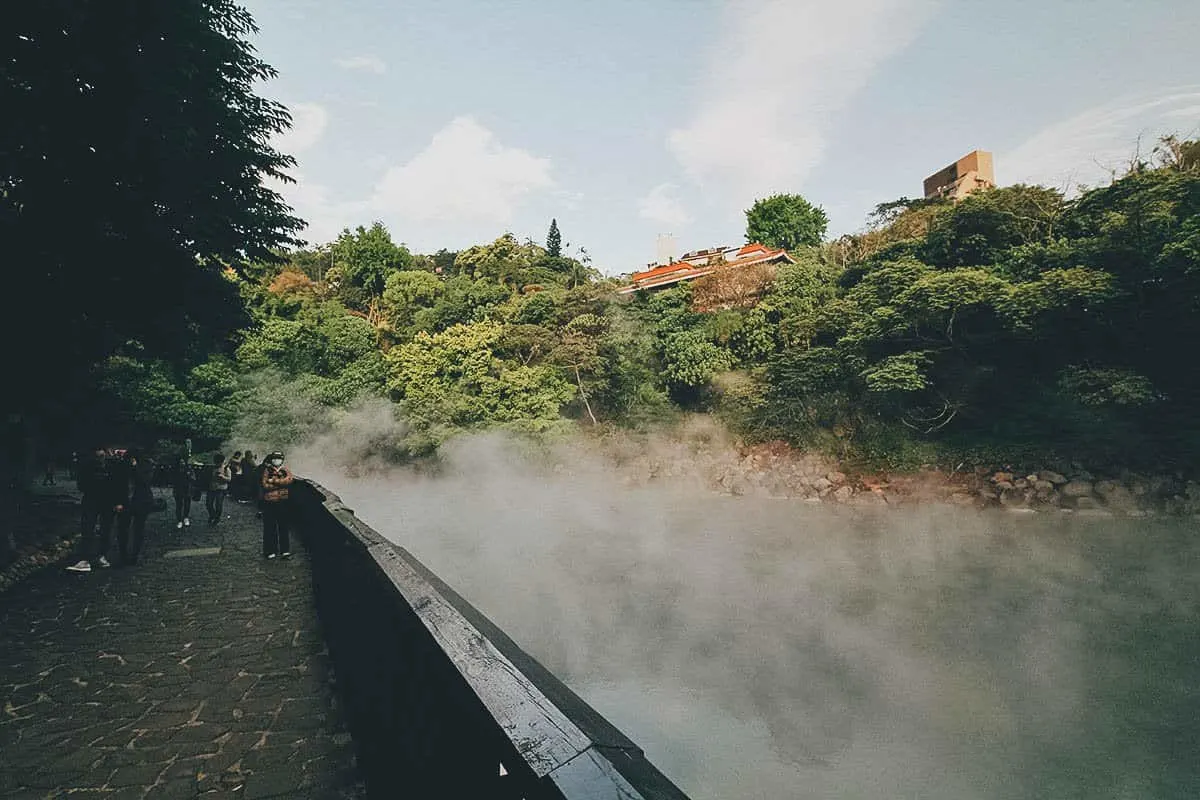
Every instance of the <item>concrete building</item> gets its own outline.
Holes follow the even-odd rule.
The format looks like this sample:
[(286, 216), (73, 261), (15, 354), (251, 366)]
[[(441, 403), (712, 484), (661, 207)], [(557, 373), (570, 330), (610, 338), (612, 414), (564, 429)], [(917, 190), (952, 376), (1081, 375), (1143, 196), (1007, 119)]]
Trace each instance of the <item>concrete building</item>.
[(992, 153), (980, 150), (975, 150), (934, 174), (924, 180), (924, 199), (947, 198), (957, 201), (974, 191), (996, 187)]
[(659, 234), (657, 238), (656, 247), (656, 259), (655, 266), (668, 264), (675, 261), (676, 251), (676, 246), (674, 234)]

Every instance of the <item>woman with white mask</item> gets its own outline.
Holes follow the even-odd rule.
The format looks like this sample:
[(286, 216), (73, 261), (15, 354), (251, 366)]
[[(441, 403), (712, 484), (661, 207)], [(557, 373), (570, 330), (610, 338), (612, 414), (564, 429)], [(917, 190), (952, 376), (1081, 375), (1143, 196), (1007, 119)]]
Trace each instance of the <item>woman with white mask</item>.
[(276, 451), (269, 454), (265, 461), (261, 477), (263, 534), (263, 554), (265, 558), (272, 559), (278, 557), (286, 558), (290, 556), (290, 545), (288, 528), (288, 517), (290, 510), (289, 488), (295, 478), (285, 465), (282, 452)]

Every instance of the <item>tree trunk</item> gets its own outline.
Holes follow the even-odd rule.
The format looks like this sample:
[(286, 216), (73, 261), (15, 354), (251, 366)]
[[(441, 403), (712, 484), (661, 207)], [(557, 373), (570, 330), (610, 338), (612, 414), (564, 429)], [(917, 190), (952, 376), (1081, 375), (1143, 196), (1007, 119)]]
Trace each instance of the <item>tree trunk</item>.
[(582, 383), (578, 365), (574, 365), (574, 370), (580, 395), (593, 425), (598, 425), (597, 420), (593, 413), (585, 390)]

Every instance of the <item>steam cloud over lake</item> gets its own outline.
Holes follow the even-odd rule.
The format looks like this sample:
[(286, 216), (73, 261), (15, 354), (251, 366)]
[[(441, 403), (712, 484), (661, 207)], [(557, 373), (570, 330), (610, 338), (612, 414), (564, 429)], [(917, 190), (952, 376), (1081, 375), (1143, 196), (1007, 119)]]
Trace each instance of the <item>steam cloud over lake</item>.
[(589, 445), (567, 445), (548, 453), (492, 436), (461, 439), (446, 448), (437, 474), (359, 462), (357, 453), (391, 423), (388, 414), (368, 414), (291, 457), (296, 470), (327, 485), (375, 529), (407, 547), (642, 746), (651, 759), (694, 798), (1125, 798), (1200, 797), (1200, 550), (1195, 521), (1012, 516), (942, 508), (897, 512), (717, 496), (686, 485), (634, 487)]

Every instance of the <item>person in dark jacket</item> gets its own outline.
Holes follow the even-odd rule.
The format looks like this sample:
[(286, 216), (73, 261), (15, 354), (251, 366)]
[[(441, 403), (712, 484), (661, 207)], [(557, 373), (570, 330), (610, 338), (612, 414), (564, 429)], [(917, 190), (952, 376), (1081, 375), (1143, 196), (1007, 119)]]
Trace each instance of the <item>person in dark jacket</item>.
[(242, 471), (241, 491), (239, 493), (238, 502), (246, 504), (257, 497), (257, 482), (260, 476), (257, 471), (258, 466), (252, 451), (247, 450), (241, 461)]
[(284, 464), (284, 458), (281, 452), (276, 451), (268, 455), (262, 464), (260, 481), (263, 528), (263, 556), (271, 560), (277, 556), (284, 558), (290, 557), (290, 545), (288, 527), (288, 520), (290, 505), (290, 487), (294, 479), (292, 473)]
[[(127, 490), (129, 494), (129, 500), (123, 512), (118, 516), (117, 529), (118, 546), (122, 565), (137, 565), (143, 544), (146, 520), (153, 508), (154, 502), (152, 487), (153, 463), (136, 450), (130, 450), (127, 456)], [(129, 536), (132, 528), (132, 542)]]
[(78, 465), (77, 484), (82, 493), (81, 506), (81, 558), (67, 569), (72, 572), (89, 573), (94, 566), (104, 568), (111, 566), (106, 556), (110, 543), (113, 524), (117, 514), (123, 511), (125, 494), (119, 484), (126, 476), (103, 446), (98, 446)]
[(188, 440), (183, 451), (177, 458), (172, 468), (172, 486), (175, 503), (176, 519), (176, 528), (180, 529), (190, 525), (190, 511), (196, 480), (195, 468), (191, 462), (191, 453), (190, 440)]
[(235, 451), (229, 460), (228, 464), (230, 471), (230, 478), (228, 494), (231, 499), (235, 501), (240, 497), (242, 480), (242, 451)]
[(252, 479), (250, 483), (252, 491), (251, 499), (255, 504), (257, 508), (256, 516), (259, 520), (263, 518), (263, 487), (262, 483), (264, 473), (268, 465), (274, 454), (269, 454), (260, 463), (256, 465), (252, 473)]

